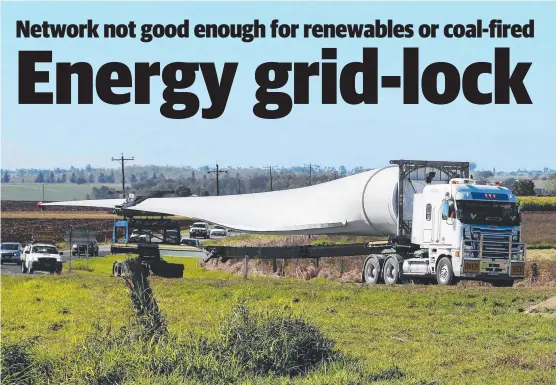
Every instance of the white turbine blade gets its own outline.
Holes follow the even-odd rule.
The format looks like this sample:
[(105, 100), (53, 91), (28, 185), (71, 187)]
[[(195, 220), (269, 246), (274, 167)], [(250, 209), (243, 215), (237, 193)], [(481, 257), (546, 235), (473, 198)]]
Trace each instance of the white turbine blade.
[[(169, 198), (149, 198), (125, 209), (129, 211), (146, 212), (188, 217), (206, 221), (239, 231), (251, 233), (280, 234), (316, 234), (376, 235), (382, 236), (396, 233), (398, 211), (397, 190), (399, 174), (397, 165), (364, 172), (321, 184), (300, 188), (270, 192), (238, 195), (199, 197)], [(105, 200), (75, 201), (50, 203), (44, 206), (75, 206), (113, 208), (124, 203), (124, 199), (109, 199)], [(411, 218), (412, 195), (421, 191), (425, 183), (413, 181), (412, 185), (405, 183), (404, 218)]]
[[(173, 198), (151, 198), (129, 208), (131, 210), (156, 212), (199, 219), (243, 232), (273, 234), (333, 234), (380, 235), (396, 232), (396, 215), (393, 211), (394, 190), (397, 185), (397, 166), (383, 169), (369, 171), (317, 185), (294, 189), (252, 194), (220, 196)], [(370, 179), (384, 180), (386, 185), (376, 184), (371, 187), (377, 191), (367, 191)], [(371, 206), (374, 223), (369, 223), (367, 205)], [(378, 208), (371, 201), (375, 198), (379, 199)]]
[(43, 203), (42, 206), (61, 206), (84, 207), (95, 207), (100, 208), (113, 209), (117, 206), (122, 204), (126, 201), (123, 199), (102, 199), (98, 200), (92, 200), (70, 201), (63, 201), (59, 202)]

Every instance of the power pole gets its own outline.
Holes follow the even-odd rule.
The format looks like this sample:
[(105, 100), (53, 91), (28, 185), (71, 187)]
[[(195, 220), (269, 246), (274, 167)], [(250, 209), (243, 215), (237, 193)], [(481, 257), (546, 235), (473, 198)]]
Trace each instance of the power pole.
[(125, 161), (132, 160), (134, 160), (134, 157), (128, 158), (124, 158), (123, 152), (120, 158), (116, 158), (112, 157), (112, 161), (117, 161), (121, 162), (122, 178), (122, 183), (123, 197), (125, 200), (125, 180), (124, 165)]
[(277, 167), (275, 166), (264, 166), (269, 168), (270, 180), (270, 191), (273, 191), (273, 186), (272, 171), (272, 167)]
[(217, 190), (217, 196), (219, 196), (219, 177), (220, 173), (228, 173), (228, 170), (220, 170), (218, 164), (216, 164), (216, 169), (212, 170), (209, 170), (207, 173), (209, 174), (214, 173), (216, 174)]
[(313, 185), (312, 184), (312, 164), (309, 164), (309, 186)]

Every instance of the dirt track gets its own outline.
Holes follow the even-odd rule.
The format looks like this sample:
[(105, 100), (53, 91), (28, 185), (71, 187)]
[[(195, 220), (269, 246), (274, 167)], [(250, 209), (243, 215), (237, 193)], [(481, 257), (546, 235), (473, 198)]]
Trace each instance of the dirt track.
[(545, 316), (550, 317), (556, 317), (556, 296), (549, 299), (538, 304), (532, 306), (526, 310), (526, 314), (532, 314)]

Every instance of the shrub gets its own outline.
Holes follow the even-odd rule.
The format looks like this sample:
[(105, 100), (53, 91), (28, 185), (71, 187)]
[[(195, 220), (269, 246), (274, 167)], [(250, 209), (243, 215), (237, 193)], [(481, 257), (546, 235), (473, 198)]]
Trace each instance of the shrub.
[(333, 350), (334, 343), (322, 334), (316, 326), (306, 323), (303, 319), (289, 315), (282, 315), (275, 313), (264, 316), (253, 314), (244, 303), (234, 307), (231, 315), (227, 319), (223, 327), (222, 351), (230, 357), (236, 357), (241, 365), (251, 372), (258, 375), (274, 374), (280, 376), (291, 376), (300, 375), (320, 364), (330, 362), (336, 357)]

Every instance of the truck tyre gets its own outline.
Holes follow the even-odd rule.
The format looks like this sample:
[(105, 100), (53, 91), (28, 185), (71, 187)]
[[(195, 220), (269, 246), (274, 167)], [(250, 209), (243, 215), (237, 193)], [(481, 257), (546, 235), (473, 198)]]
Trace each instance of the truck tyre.
[(363, 270), (363, 283), (370, 284), (375, 284), (379, 283), (381, 274), (380, 263), (378, 259), (379, 258), (373, 257), (375, 256), (367, 258)]
[(450, 285), (455, 283), (455, 279), (452, 265), (450, 259), (446, 257), (442, 257), (438, 263), (436, 271), (437, 283), (440, 285)]
[(400, 266), (398, 260), (394, 257), (390, 257), (385, 261), (383, 268), (383, 278), (385, 283), (389, 285), (393, 285), (399, 282), (399, 270)]

